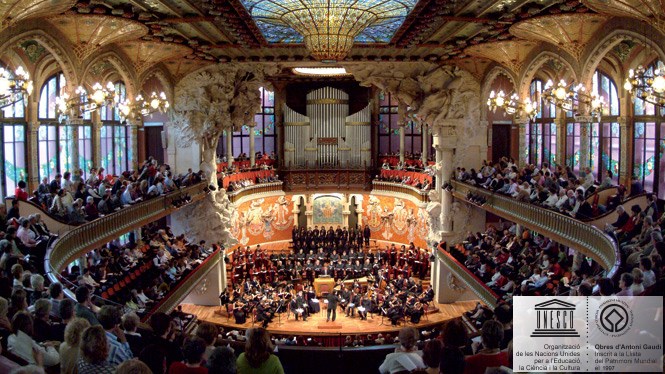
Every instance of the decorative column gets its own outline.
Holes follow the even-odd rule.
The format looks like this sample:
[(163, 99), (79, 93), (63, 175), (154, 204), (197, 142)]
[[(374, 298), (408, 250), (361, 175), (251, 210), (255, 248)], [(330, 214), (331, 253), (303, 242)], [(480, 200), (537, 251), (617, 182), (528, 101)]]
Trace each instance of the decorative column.
[[(92, 125), (91, 130), (92, 134), (92, 150), (93, 166), (97, 168), (101, 166), (102, 155), (101, 154), (101, 132), (102, 124), (99, 111), (91, 111), (91, 121)], [(89, 170), (84, 170), (85, 174), (89, 173)]]
[(407, 121), (406, 116), (407, 107), (405, 103), (399, 100), (398, 108), (398, 112), (399, 140), (399, 158), (401, 163), (405, 163), (405, 129)]
[[(566, 114), (563, 109), (557, 108), (556, 111), (556, 121), (555, 119), (557, 135), (556, 136), (557, 147), (556, 148), (556, 155), (555, 160), (557, 164), (562, 165), (567, 165), (568, 161), (566, 158), (566, 145), (567, 131)], [(554, 165), (550, 165), (550, 169), (554, 169)]]
[(226, 139), (227, 161), (227, 167), (228, 167), (232, 166), (233, 162), (233, 152), (232, 148), (233, 142), (233, 130), (232, 128), (228, 128), (225, 130), (227, 134)]
[(429, 145), (429, 129), (426, 124), (422, 123), (421, 126), (422, 145), (421, 160), (424, 168), (428, 165), (428, 156), (430, 146)]
[(579, 166), (579, 170), (582, 171), (586, 167), (590, 166), (591, 159), (590, 158), (590, 126), (593, 121), (593, 116), (575, 116), (575, 121), (580, 123), (580, 149)]
[[(437, 190), (439, 187), (439, 179), (442, 186), (450, 182), (453, 172), (453, 164), (455, 148), (457, 141), (456, 129), (454, 123), (445, 123), (437, 127), (438, 132), (436, 136), (437, 141), (435, 143), (437, 151), (437, 164), (440, 165), (440, 172), (437, 178)], [(452, 233), (453, 229), (452, 205), (453, 199), (452, 192), (444, 188), (441, 191), (441, 206), (442, 210), (441, 217), (441, 226), (443, 235)]]
[(251, 167), (255, 166), (255, 154), (256, 153), (255, 146), (255, 133), (254, 131), (257, 123), (253, 122), (248, 125), (249, 129), (249, 149), (250, 165)]
[[(71, 126), (72, 130), (71, 132), (72, 142), (73, 145), (71, 151), (72, 162), (69, 171), (73, 173), (76, 170), (80, 168), (79, 157), (78, 141), (79, 137), (79, 129), (83, 124), (83, 120), (79, 118), (70, 121), (69, 125)], [(66, 170), (62, 170), (63, 174)]]
[(276, 147), (277, 163), (275, 167), (279, 167), (284, 166), (285, 159), (283, 143), (285, 138), (284, 135), (283, 110), (285, 103), (285, 84), (282, 82), (273, 82), (274, 92), (274, 111), (275, 109), (274, 117), (276, 136)]
[(526, 137), (526, 130), (529, 123), (529, 117), (515, 117), (513, 122), (519, 126), (519, 155), (516, 161), (520, 166), (524, 166), (528, 164), (527, 150)]
[[(634, 154), (633, 145), (632, 141), (634, 132), (634, 121), (628, 121), (626, 116), (617, 117), (617, 121), (620, 127), (620, 150), (621, 148), (619, 173), (618, 178), (619, 184), (623, 184), (625, 186), (630, 186), (631, 184), (632, 171), (634, 168), (634, 158), (629, 156)], [(602, 180), (603, 176), (597, 176), (598, 180)]]
[(130, 162), (131, 168), (137, 169), (139, 161), (138, 158), (139, 157), (138, 152), (138, 130), (141, 125), (142, 128), (142, 119), (133, 119), (127, 120), (128, 130), (130, 131), (131, 147), (131, 153), (128, 158)]
[[(27, 164), (26, 171), (28, 180), (26, 182), (30, 191), (36, 190), (40, 182), (39, 169), (38, 135), (38, 131), (40, 124), (38, 120), (38, 95), (31, 95), (27, 101), (26, 112), (26, 137), (27, 155), (31, 155), (27, 159)], [(8, 195), (13, 194), (15, 191), (6, 191)]]

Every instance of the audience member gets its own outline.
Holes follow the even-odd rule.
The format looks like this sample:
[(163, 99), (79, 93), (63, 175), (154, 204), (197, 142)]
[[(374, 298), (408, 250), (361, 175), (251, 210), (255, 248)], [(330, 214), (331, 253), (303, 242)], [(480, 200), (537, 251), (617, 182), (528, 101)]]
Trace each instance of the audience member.
[(248, 331), (248, 336), (244, 352), (240, 354), (236, 363), (239, 374), (260, 373), (264, 373), (283, 374), (284, 372), (279, 358), (273, 354), (274, 347), (270, 339), (269, 333), (263, 328), (253, 328)]

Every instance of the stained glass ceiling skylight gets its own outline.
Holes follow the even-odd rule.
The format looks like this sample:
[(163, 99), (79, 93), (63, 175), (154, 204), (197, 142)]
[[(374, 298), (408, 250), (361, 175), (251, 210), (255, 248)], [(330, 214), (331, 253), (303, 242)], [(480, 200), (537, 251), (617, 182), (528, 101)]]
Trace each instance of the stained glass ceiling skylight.
[(418, 0), (240, 0), (243, 5), (249, 12), (266, 39), (269, 43), (303, 43), (308, 44), (308, 38), (314, 34), (318, 38), (324, 37), (330, 39), (329, 47), (335, 40), (342, 44), (355, 42), (364, 43), (388, 43), (395, 33), (415, 6)]

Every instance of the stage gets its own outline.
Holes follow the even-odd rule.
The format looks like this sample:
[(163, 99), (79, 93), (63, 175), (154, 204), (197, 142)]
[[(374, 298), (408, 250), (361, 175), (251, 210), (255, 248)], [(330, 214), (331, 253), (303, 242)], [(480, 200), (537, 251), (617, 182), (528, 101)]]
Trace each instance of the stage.
[[(392, 326), (389, 320), (378, 315), (368, 316), (367, 320), (361, 320), (358, 316), (352, 317), (346, 317), (338, 307), (336, 322), (326, 322), (326, 310), (322, 309), (318, 314), (312, 314), (305, 323), (301, 320), (295, 321), (293, 316), (287, 319), (287, 314), (283, 313), (280, 320), (276, 315), (272, 323), (268, 324), (268, 329), (272, 334), (292, 336), (297, 335), (320, 336), (389, 333), (395, 333), (403, 326), (407, 325), (419, 328), (425, 328), (439, 325), (448, 320), (459, 317), (465, 312), (474, 308), (477, 300), (456, 302), (452, 304), (443, 304), (433, 303), (432, 305), (436, 310), (423, 316), (419, 324), (406, 323), (402, 322), (400, 326)], [(253, 327), (251, 318), (243, 325), (235, 324), (234, 317), (228, 318), (224, 310), (220, 316), (220, 306), (204, 306), (189, 304), (181, 304), (183, 312), (196, 315), (199, 320), (213, 323), (223, 327), (225, 331), (234, 329), (241, 330)], [(262, 323), (255, 323), (259, 327)]]

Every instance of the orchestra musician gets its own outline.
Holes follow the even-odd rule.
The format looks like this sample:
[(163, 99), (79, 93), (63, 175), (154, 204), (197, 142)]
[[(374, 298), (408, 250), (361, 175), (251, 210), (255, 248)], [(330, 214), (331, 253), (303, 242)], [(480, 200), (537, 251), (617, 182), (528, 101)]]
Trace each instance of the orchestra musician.
[(403, 308), (401, 304), (401, 302), (398, 298), (394, 298), (392, 302), (390, 302), (390, 306), (388, 310), (387, 311), (387, 317), (390, 319), (393, 326), (396, 326), (398, 322), (404, 315)]
[(236, 299), (233, 304), (233, 315), (235, 319), (236, 324), (244, 324), (246, 321), (246, 308), (247, 304), (246, 304), (241, 301), (243, 299)]
[(274, 316), (275, 311), (272, 306), (272, 300), (266, 298), (258, 303), (257, 308), (257, 316), (256, 320), (262, 323), (262, 327), (265, 329), (272, 320)]
[(308, 306), (303, 297), (302, 291), (300, 291), (295, 298), (291, 299), (290, 308), (294, 315), (297, 322), (299, 316), (302, 317), (303, 321), (306, 321), (308, 314)]
[(367, 315), (370, 310), (371, 312), (371, 296), (362, 296), (360, 299), (358, 308), (358, 313), (361, 319), (363, 320), (367, 320)]
[(352, 291), (346, 309), (346, 316), (349, 317), (353, 317), (356, 309), (359, 305), (360, 300), (360, 296), (354, 291)]

